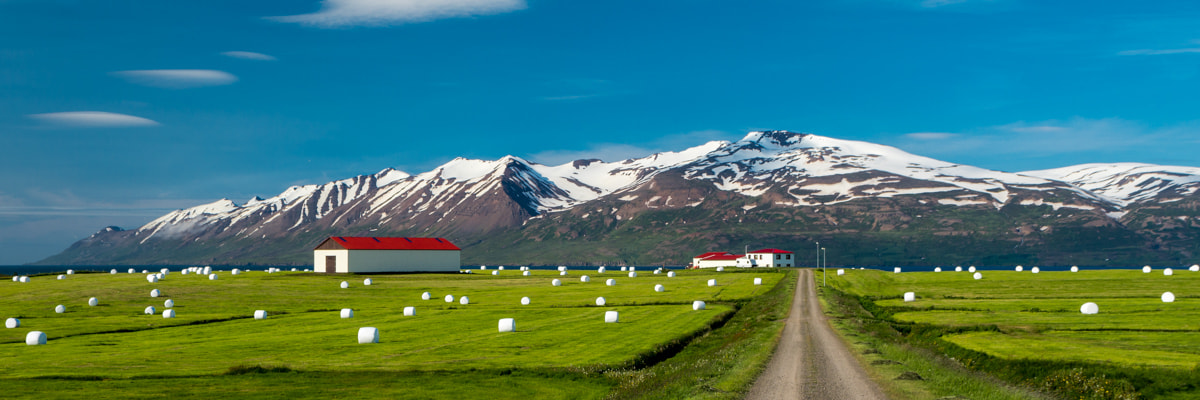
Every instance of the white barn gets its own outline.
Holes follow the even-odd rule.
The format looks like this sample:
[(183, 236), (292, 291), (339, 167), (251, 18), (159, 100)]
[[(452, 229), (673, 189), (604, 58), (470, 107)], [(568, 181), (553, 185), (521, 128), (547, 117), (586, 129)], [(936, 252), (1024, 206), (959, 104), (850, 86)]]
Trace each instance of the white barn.
[(314, 271), (329, 273), (423, 272), (457, 272), (460, 268), (461, 249), (444, 238), (374, 237), (329, 237), (318, 245), (314, 250)]
[(739, 261), (744, 256), (723, 252), (708, 252), (693, 258), (692, 267), (697, 268), (735, 267), (739, 265)]

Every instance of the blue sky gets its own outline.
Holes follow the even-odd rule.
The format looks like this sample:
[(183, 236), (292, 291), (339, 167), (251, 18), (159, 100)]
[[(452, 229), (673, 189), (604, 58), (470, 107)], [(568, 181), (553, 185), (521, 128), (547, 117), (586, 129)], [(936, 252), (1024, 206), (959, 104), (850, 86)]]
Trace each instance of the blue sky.
[(1200, 4), (1190, 1), (875, 0), (757, 1), (538, 0), (114, 1), (0, 0), (0, 226), (0, 265), (38, 261), (109, 224), (131, 229), (171, 210), (227, 198), (241, 202), (255, 195), (271, 196), (294, 184), (320, 183), (392, 167), (416, 174), (458, 156), (493, 159), (512, 154), (549, 165), (592, 156), (612, 160), (683, 148), (715, 139), (735, 140), (754, 129), (784, 129), (892, 145), (925, 156), (1006, 171), (1041, 169), (1091, 162), (1137, 162), (1200, 166)]

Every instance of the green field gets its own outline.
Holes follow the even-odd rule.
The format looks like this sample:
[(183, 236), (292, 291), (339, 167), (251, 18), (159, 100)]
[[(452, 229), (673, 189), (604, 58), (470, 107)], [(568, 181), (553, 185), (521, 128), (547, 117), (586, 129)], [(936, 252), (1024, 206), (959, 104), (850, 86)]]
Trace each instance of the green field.
[[(1164, 276), (1160, 269), (1147, 274), (1139, 270), (1084, 270), (1077, 272), (981, 271), (984, 279), (976, 280), (967, 272), (907, 272), (898, 274), (874, 270), (847, 270), (845, 276), (830, 275), (830, 287), (860, 300), (865, 308), (886, 321), (912, 343), (943, 352), (967, 366), (995, 374), (1015, 382), (1062, 393), (1054, 386), (1055, 371), (1081, 370), (1147, 397), (1184, 398), (1200, 395), (1194, 384), (1174, 384), (1174, 380), (1194, 381), (1200, 371), (1200, 273), (1176, 269), (1174, 276)], [(1080, 307), (1088, 301), (1098, 304), (1100, 312), (1093, 315), (1081, 314)], [(1175, 295), (1176, 301), (1164, 304), (1160, 295), (1169, 291)], [(904, 292), (915, 292), (916, 301), (904, 302)]]
[[(0, 378), (14, 385), (67, 390), (72, 387), (111, 390), (152, 396), (165, 395), (159, 385), (194, 388), (210, 386), (242, 395), (261, 394), (268, 398), (321, 385), (340, 387), (336, 382), (355, 382), (369, 389), (383, 382), (409, 382), (404, 392), (392, 387), (372, 389), (381, 397), (451, 397), (494, 387), (510, 387), (510, 397), (603, 397), (614, 387), (625, 383), (608, 371), (632, 369), (664, 357), (662, 353), (727, 320), (736, 308), (774, 288), (787, 274), (770, 271), (681, 271), (673, 278), (644, 269), (633, 279), (620, 272), (573, 271), (563, 278), (555, 271), (533, 271), (529, 277), (511, 268), (495, 276), (476, 270), (474, 274), (334, 275), (303, 273), (221, 272), (219, 280), (173, 272), (157, 284), (147, 282), (144, 274), (75, 274), (58, 281), (54, 276), (36, 276), (28, 283), (0, 283), (0, 318), (19, 317), (22, 327), (0, 330)], [(380, 330), (379, 344), (357, 344), (357, 329), (370, 326)], [(46, 346), (25, 346), (25, 334), (36, 329), (48, 335)], [(517, 333), (499, 333), (497, 327), (500, 318), (515, 318)], [(373, 397), (348, 386), (326, 394)], [(174, 300), (175, 319), (161, 317), (165, 299)], [(604, 323), (604, 312), (619, 311), (620, 323)], [(707, 301), (707, 310), (692, 311), (692, 300)], [(213, 391), (197, 389), (174, 394), (212, 395)], [(354, 318), (340, 319), (339, 309), (354, 309)], [(266, 320), (252, 319), (255, 310), (267, 310)], [(416, 316), (402, 316), (406, 306), (416, 307)], [(155, 316), (142, 313), (146, 306), (157, 307)], [(99, 306), (88, 307), (89, 297), (98, 297)], [(65, 305), (67, 313), (55, 314), (55, 305)], [(465, 294), (471, 300), (467, 306), (456, 301)], [(442, 300), (447, 293), (456, 296), (452, 304)], [(520, 305), (522, 296), (531, 297), (531, 305)], [(595, 305), (600, 295), (607, 300), (605, 307)], [(616, 286), (605, 286), (604, 279), (616, 279)], [(654, 292), (655, 284), (664, 284), (665, 292)], [(151, 289), (160, 289), (161, 297), (150, 297)], [(432, 300), (421, 300), (422, 292), (430, 292)], [(588, 284), (579, 280), (584, 273), (592, 278)], [(707, 286), (708, 279), (717, 279), (718, 286)], [(763, 285), (753, 285), (754, 278), (762, 278)], [(445, 378), (460, 382), (446, 386)], [(550, 285), (558, 277), (563, 286)], [(308, 382), (297, 386), (288, 380)], [(374, 284), (362, 285), (369, 276)]]

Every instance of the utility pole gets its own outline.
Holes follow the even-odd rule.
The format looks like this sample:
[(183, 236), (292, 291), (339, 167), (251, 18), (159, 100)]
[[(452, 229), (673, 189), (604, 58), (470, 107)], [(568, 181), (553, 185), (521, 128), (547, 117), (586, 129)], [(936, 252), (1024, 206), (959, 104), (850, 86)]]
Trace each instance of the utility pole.
[(820, 248), (821, 253), (824, 255), (824, 262), (822, 263), (822, 267), (823, 279), (822, 286), (825, 287), (826, 281), (826, 275), (827, 253), (825, 248)]

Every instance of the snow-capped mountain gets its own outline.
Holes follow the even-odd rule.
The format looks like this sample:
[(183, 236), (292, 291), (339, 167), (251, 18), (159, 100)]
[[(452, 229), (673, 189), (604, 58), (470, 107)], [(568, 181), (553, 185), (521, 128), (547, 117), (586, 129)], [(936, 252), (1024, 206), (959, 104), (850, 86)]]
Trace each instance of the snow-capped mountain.
[[(623, 223), (649, 213), (694, 208), (729, 221), (728, 205), (739, 201), (741, 214), (780, 210), (797, 217), (832, 208), (885, 203), (886, 212), (877, 210), (870, 229), (908, 229), (914, 217), (961, 209), (976, 213), (996, 213), (1008, 206), (1045, 207), (1066, 219), (1091, 226), (1113, 226), (1129, 205), (1193, 197), (1200, 186), (1200, 168), (1125, 164), (1096, 164), (1011, 174), (917, 156), (889, 146), (783, 131), (752, 132), (737, 142), (715, 141), (677, 152), (667, 152), (622, 161), (580, 160), (555, 166), (542, 165), (509, 155), (494, 161), (457, 158), (433, 170), (414, 175), (391, 169), (319, 185), (294, 186), (268, 199), (254, 198), (241, 205), (225, 199), (165, 215), (135, 230), (102, 232), (71, 247), (87, 248), (90, 240), (118, 247), (133, 243), (145, 247), (167, 246), (172, 249), (241, 242), (226, 258), (256, 254), (270, 259), (264, 239), (275, 242), (314, 240), (323, 235), (381, 234), (440, 235), (492, 247), (498, 234), (524, 229), (531, 232), (546, 224), (559, 224), (539, 236), (520, 239), (538, 241), (567, 234), (562, 226), (589, 218), (613, 218), (598, 233), (619, 231)], [(850, 221), (827, 220), (843, 229)], [(222, 251), (209, 251), (217, 261)], [(957, 228), (952, 232), (984, 230)], [(520, 240), (506, 246), (525, 246)], [(1036, 229), (1049, 231), (1049, 224)]]

